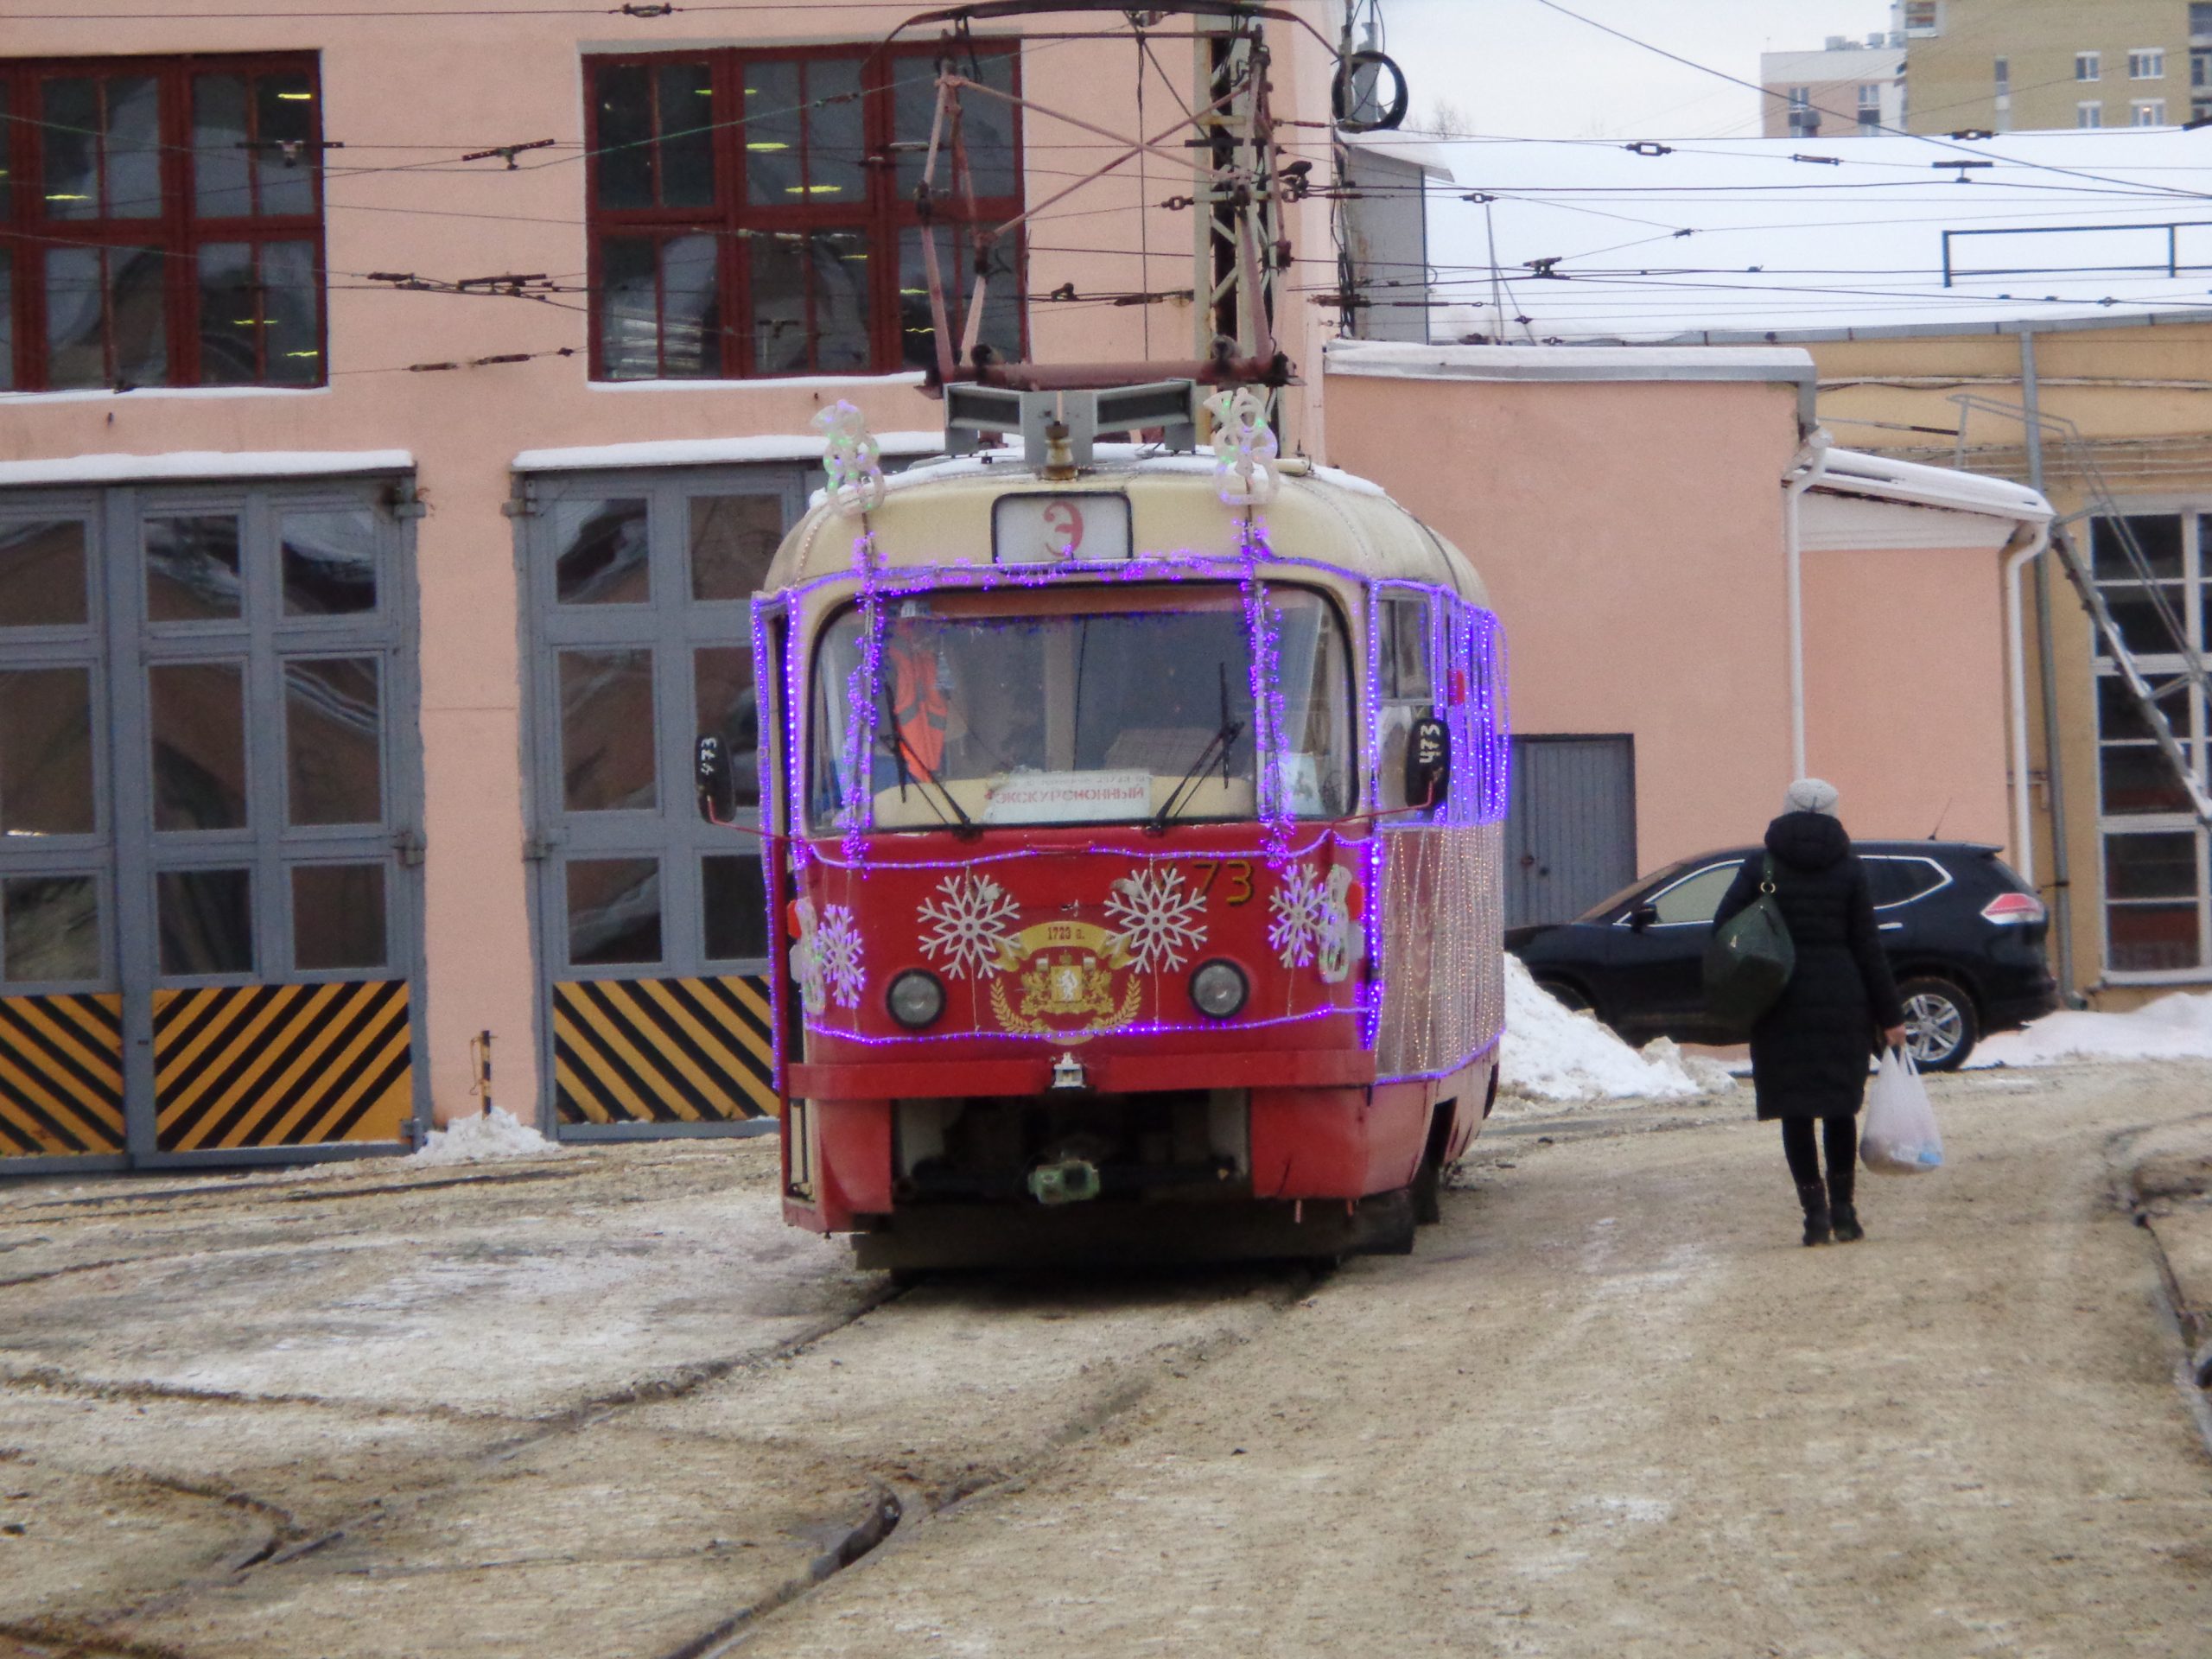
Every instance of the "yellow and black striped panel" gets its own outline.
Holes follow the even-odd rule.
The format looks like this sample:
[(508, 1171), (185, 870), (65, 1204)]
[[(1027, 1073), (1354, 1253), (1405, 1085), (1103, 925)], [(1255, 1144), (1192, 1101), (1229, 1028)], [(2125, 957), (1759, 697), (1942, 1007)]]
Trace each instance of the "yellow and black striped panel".
[(119, 1154), (124, 1147), (119, 995), (93, 994), (0, 998), (0, 1157)]
[(397, 980), (156, 990), (154, 995), (156, 1144), (163, 1153), (400, 1140), (413, 1106), (408, 985)]
[(553, 1010), (556, 1101), (559, 1120), (567, 1123), (675, 1123), (731, 1121), (772, 1114), (778, 1109), (773, 1083), (772, 1019), (766, 980), (748, 976), (562, 982), (555, 985)]

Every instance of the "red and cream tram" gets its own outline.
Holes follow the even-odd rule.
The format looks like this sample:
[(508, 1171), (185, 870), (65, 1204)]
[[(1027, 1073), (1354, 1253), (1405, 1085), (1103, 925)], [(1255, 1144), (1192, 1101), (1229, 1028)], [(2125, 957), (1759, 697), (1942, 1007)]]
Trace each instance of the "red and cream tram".
[[(761, 816), (776, 950), (785, 1216), (800, 1227), (854, 1235), (861, 1264), (909, 1268), (1078, 1255), (1321, 1256), (1408, 1246), (1446, 1165), (1472, 1140), (1493, 1099), (1503, 1008), (1501, 845), (1508, 758), (1503, 639), (1469, 560), (1370, 482), (1273, 454), (1249, 392), (1219, 397), (1214, 455), (1082, 443), (1030, 410), (1029, 449), (957, 455), (882, 479), (851, 416), (831, 443), (831, 487), (783, 542), (755, 609)], [(702, 747), (702, 790), (727, 790), (726, 761)]]

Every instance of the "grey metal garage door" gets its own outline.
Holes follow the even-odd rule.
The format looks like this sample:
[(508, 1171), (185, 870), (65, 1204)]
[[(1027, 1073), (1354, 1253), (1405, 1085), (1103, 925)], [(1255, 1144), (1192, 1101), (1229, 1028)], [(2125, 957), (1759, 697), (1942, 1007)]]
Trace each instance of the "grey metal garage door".
[(1513, 738), (1511, 784), (1507, 830), (1507, 925), (1569, 921), (1633, 880), (1637, 870), (1633, 739), (1626, 735), (1526, 735)]
[(785, 529), (804, 506), (805, 479), (797, 467), (549, 474), (524, 480), (520, 547), (532, 649), (529, 671), (536, 902), (542, 988), (540, 1046), (551, 1129), (573, 1140), (729, 1134), (760, 1127), (775, 1109), (765, 895), (757, 837), (702, 822), (695, 803), (691, 759), (698, 734), (721, 735), (741, 780), (741, 817), (751, 821), (757, 739), (749, 603)]

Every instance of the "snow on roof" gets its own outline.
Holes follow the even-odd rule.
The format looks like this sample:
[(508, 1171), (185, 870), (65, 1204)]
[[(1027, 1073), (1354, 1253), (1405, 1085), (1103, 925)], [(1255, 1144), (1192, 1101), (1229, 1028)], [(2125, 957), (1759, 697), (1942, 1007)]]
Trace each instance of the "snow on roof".
[[(766, 434), (705, 439), (683, 439), (524, 450), (515, 456), (511, 468), (521, 473), (698, 465), (821, 461), (826, 442), (822, 435)], [(943, 449), (944, 437), (940, 431), (893, 430), (875, 435), (883, 454), (897, 456), (931, 454)]]
[[(1409, 151), (1450, 156), (1455, 183), (1427, 190), (1435, 337), (1576, 341), (1696, 341), (1906, 327), (2018, 327), (2060, 319), (2212, 316), (2212, 132), (2120, 128), (2008, 134), (1974, 140), (1897, 136), (1624, 143), (1601, 140), (1414, 140)], [(1374, 288), (1370, 301), (1419, 303), (1417, 272), (1407, 294)], [(1494, 283), (1488, 237), (1495, 232), (1498, 270)]]
[(178, 452), (154, 454), (104, 454), (42, 459), (0, 461), (0, 485), (104, 484), (159, 479), (245, 479), (337, 476), (412, 471), (413, 455), (403, 448), (346, 452)]
[(1822, 470), (1812, 486), (1813, 493), (1850, 494), (2037, 523), (2050, 520), (2055, 511), (2039, 493), (2006, 479), (1919, 464), (1840, 448), (1829, 448)]

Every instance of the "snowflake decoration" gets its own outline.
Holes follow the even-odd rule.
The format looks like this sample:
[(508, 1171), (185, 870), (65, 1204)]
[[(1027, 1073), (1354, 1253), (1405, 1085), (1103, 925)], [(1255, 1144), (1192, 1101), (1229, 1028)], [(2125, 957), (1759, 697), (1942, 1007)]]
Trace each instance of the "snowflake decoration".
[(1305, 966), (1313, 963), (1326, 927), (1327, 894), (1312, 866), (1301, 863), (1291, 866), (1269, 897), (1273, 917), (1268, 926), (1268, 942), (1284, 967)]
[(817, 969), (831, 1001), (848, 1009), (857, 1008), (864, 982), (861, 939), (849, 906), (827, 905), (822, 922), (813, 933), (812, 944)]
[(988, 977), (1000, 971), (1002, 949), (1013, 940), (1009, 925), (1019, 914), (1019, 906), (992, 878), (964, 872), (946, 876), (937, 889), (938, 898), (925, 900), (918, 908), (918, 920), (927, 926), (919, 941), (922, 952), (934, 963), (943, 952), (945, 971), (954, 978)]
[(1365, 950), (1364, 925), (1352, 918), (1350, 910), (1350, 894), (1352, 884), (1351, 872), (1341, 865), (1332, 868), (1327, 880), (1317, 965), (1320, 978), (1326, 983), (1340, 983), (1349, 976), (1353, 965), (1363, 957)]
[(1207, 905), (1203, 893), (1185, 890), (1182, 869), (1154, 866), (1116, 880), (1105, 906), (1108, 916), (1121, 928), (1111, 942), (1134, 959), (1141, 969), (1148, 973), (1177, 968), (1205, 941), (1206, 929), (1201, 918)]

